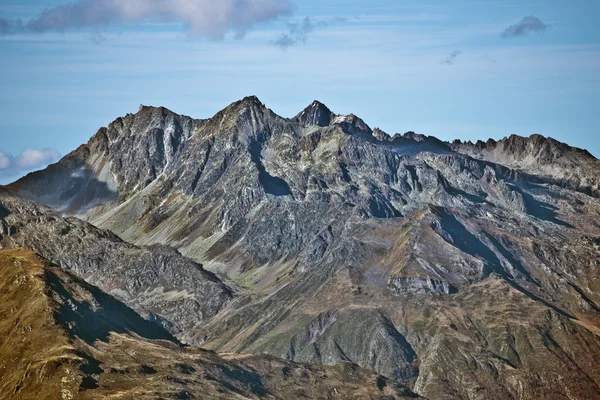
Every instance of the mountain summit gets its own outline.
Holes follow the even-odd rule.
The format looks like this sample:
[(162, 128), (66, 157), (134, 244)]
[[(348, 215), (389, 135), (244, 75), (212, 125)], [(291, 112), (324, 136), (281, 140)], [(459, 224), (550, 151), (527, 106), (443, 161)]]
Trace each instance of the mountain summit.
[(328, 107), (316, 100), (296, 116), (296, 121), (297, 120), (303, 125), (309, 126), (314, 125), (322, 127), (328, 126), (335, 117), (335, 116)]
[[(280, 117), (254, 97), (246, 97), (205, 120), (181, 116), (162, 108), (143, 107), (99, 130), (89, 142), (51, 166), (9, 185), (9, 189), (28, 199), (42, 202), (64, 215), (35, 217), (15, 200), (4, 202), (2, 241), (7, 247), (30, 246), (67, 269), (72, 263), (60, 246), (46, 245), (34, 233), (42, 230), (58, 244), (64, 228), (96, 229), (86, 244), (100, 242), (115, 262), (105, 262), (103, 250), (85, 252), (95, 263), (76, 262), (80, 276), (97, 269), (128, 278), (94, 282), (111, 291), (110, 281), (121, 285), (111, 293), (181, 340), (221, 352), (263, 354), (312, 364), (354, 363), (407, 386), (420, 395), (437, 399), (600, 397), (600, 371), (596, 360), (600, 354), (600, 206), (598, 161), (587, 152), (539, 135), (473, 143), (447, 142), (412, 132), (390, 136), (352, 114), (340, 115), (316, 101), (293, 118)], [(135, 269), (118, 268), (120, 256), (147, 252), (146, 258), (135, 257)], [(11, 196), (0, 191), (0, 204)], [(145, 259), (154, 269), (144, 269)]]

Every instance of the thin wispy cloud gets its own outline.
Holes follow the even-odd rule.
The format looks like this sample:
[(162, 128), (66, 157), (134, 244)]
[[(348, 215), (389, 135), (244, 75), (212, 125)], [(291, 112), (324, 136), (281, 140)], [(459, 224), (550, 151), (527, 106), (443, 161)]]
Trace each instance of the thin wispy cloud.
[(126, 0), (79, 0), (48, 9), (35, 18), (25, 23), (17, 20), (0, 20), (0, 33), (12, 33), (24, 30), (41, 33), (52, 31), (60, 32), (77, 29), (98, 28), (116, 25), (145, 23), (152, 22), (181, 23), (191, 35), (216, 40), (223, 39), (227, 33), (232, 32), (239, 38), (257, 24), (275, 19), (292, 12), (292, 0)]
[(23, 31), (23, 25), (22, 21), (18, 20), (14, 20), (2, 18), (0, 18), (0, 34), (4, 34), (17, 33)]
[(0, 33), (6, 33), (10, 31), (10, 21), (6, 19), (2, 18), (0, 18)]
[(27, 148), (20, 154), (15, 157), (7, 153), (0, 150), (0, 178), (9, 178), (19, 176), (25, 172), (37, 169), (42, 168), (51, 163), (58, 161), (61, 155), (57, 150), (50, 148), (41, 149)]
[(345, 22), (346, 18), (337, 18), (326, 20), (314, 21), (311, 17), (306, 17), (299, 23), (288, 23), (288, 31), (277, 38), (272, 44), (285, 50), (293, 46), (306, 44), (309, 34), (316, 30), (325, 28), (336, 23)]
[(445, 58), (441, 60), (441, 63), (444, 64), (449, 65), (453, 65), (457, 57), (461, 55), (462, 53), (463, 52), (459, 50), (455, 50), (449, 55)]
[(542, 32), (548, 29), (549, 26), (537, 17), (532, 15), (524, 17), (519, 23), (508, 26), (501, 34), (502, 37), (507, 38), (524, 36), (531, 32)]

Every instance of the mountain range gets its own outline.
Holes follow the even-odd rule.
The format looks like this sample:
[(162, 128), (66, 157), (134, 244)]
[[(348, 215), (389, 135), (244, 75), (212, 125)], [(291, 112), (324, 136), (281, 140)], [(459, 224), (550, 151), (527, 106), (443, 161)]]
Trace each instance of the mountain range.
[[(600, 399), (600, 162), (591, 153), (540, 135), (474, 142), (447, 142), (411, 132), (391, 136), (354, 115), (337, 115), (317, 100), (293, 118), (280, 117), (254, 97), (246, 97), (205, 120), (179, 115), (164, 108), (141, 106), (137, 112), (115, 120), (63, 159), (0, 190), (0, 249), (26, 248), (34, 252), (7, 250), (5, 264), (20, 258), (69, 282), (58, 302), (98, 295), (111, 301), (100, 309), (119, 309), (97, 318), (87, 310), (76, 318), (96, 319), (106, 326), (90, 331), (63, 328), (73, 320), (65, 306), (42, 317), (62, 326), (65, 343), (77, 343), (88, 364), (72, 361), (69, 371), (79, 371), (69, 394), (93, 397), (121, 389), (121, 378), (139, 389), (149, 378), (161, 396), (197, 396), (210, 384), (216, 398), (229, 395), (289, 398), (400, 398), (414, 395), (432, 399)], [(160, 380), (147, 377), (137, 365), (110, 376), (127, 341), (142, 361), (156, 357)], [(187, 371), (217, 368), (222, 374), (173, 371), (172, 366), (187, 358), (210, 359), (211, 367), (193, 366)], [(11, 377), (9, 390), (21, 394), (24, 386)], [(342, 394), (339, 382), (349, 379), (355, 384)], [(46, 374), (28, 389), (56, 379)], [(283, 393), (282, 380), (299, 389)], [(292, 384), (286, 375), (310, 376)], [(92, 363), (105, 373), (86, 373)], [(53, 298), (43, 289), (33, 297)], [(2, 295), (31, 296), (4, 290)], [(52, 372), (65, 377), (62, 365)], [(2, 341), (14, 336), (3, 330)]]

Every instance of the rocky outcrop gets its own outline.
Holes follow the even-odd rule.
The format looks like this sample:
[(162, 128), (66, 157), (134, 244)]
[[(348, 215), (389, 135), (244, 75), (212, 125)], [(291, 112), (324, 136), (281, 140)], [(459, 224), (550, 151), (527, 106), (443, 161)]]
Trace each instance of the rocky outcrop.
[(180, 334), (196, 326), (201, 325), (221, 310), (232, 298), (233, 292), (213, 274), (204, 270), (201, 265), (183, 257), (174, 249), (161, 245), (153, 245), (140, 248), (124, 242), (111, 232), (101, 230), (76, 218), (64, 218), (45, 207), (20, 198), (0, 187), (1, 223), (4, 233), (0, 239), (0, 248), (28, 248), (74, 273), (123, 301), (147, 318), (162, 325), (173, 334)]
[(314, 102), (301, 112), (295, 118), (301, 125), (308, 126), (318, 126), (322, 127), (329, 126), (336, 116), (331, 111), (328, 107), (318, 101), (314, 101)]
[(400, 278), (390, 278), (388, 282), (388, 286), (391, 291), (396, 294), (419, 294), (432, 293), (449, 294), (456, 291), (448, 282), (437, 279), (433, 279), (430, 277), (425, 278), (413, 277), (404, 277)]
[(505, 165), (513, 168), (522, 170), (535, 177), (539, 176), (567, 188), (580, 191), (600, 198), (600, 162), (587, 151), (567, 145), (552, 138), (547, 138), (537, 133), (528, 137), (522, 137), (514, 134), (499, 141), (491, 139), (485, 142), (481, 141), (464, 143), (458, 140), (449, 145), (456, 151), (477, 158)]
[(82, 215), (97, 207), (101, 207), (107, 204), (113, 205), (135, 191), (145, 187), (159, 176), (169, 164), (173, 163), (187, 140), (204, 121), (178, 115), (162, 107), (140, 106), (138, 112), (115, 120), (105, 128), (100, 128), (87, 144), (83, 145), (55, 164), (48, 167), (49, 174), (32, 173), (27, 176), (28, 184), (17, 190), (29, 198), (37, 199), (67, 214)]

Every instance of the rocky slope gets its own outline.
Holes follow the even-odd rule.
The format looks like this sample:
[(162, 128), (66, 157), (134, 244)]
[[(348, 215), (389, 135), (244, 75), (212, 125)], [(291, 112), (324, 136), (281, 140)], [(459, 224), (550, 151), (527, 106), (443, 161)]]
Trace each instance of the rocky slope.
[(386, 379), (347, 363), (332, 367), (311, 367), (266, 357), (220, 356), (201, 349), (181, 346), (164, 330), (141, 318), (126, 306), (92, 286), (29, 251), (18, 249), (0, 252), (0, 314), (0, 399), (7, 399), (150, 399), (271, 399), (322, 398), (399, 399), (416, 397), (410, 391)]
[(162, 245), (138, 247), (124, 242), (111, 232), (101, 230), (77, 218), (63, 217), (47, 207), (23, 199), (0, 187), (0, 249), (24, 247), (30, 249), (90, 282), (123, 301), (147, 318), (158, 323), (183, 339), (182, 333), (200, 325), (220, 311), (233, 297), (233, 292), (213, 274), (204, 270), (202, 266), (180, 255), (177, 251)]
[(535, 176), (539, 175), (560, 185), (589, 194), (596, 197), (600, 197), (600, 180), (597, 175), (600, 168), (600, 161), (585, 150), (575, 148), (551, 138), (547, 138), (535, 133), (527, 138), (514, 135), (506, 137), (499, 141), (490, 139), (485, 142), (479, 141), (474, 144), (470, 142), (455, 141), (450, 145), (455, 151), (470, 155), (472, 157), (505, 165), (509, 167), (522, 170)]
[[(420, 394), (435, 398), (600, 398), (600, 376), (594, 361), (599, 351), (600, 305), (600, 201), (594, 189), (599, 176), (598, 161), (588, 154), (546, 138), (515, 138), (493, 145), (450, 144), (414, 133), (390, 136), (352, 115), (337, 115), (317, 101), (291, 119), (279, 117), (253, 96), (232, 104), (208, 120), (192, 120), (161, 109), (146, 107), (101, 129), (88, 143), (46, 170), (32, 174), (9, 186), (12, 190), (67, 213), (77, 215), (139, 246), (162, 244), (173, 246), (236, 288), (237, 295), (210, 318), (184, 331), (185, 339), (216, 350), (239, 353), (266, 353), (292, 360), (322, 364), (350, 361), (411, 386)], [(166, 145), (165, 138), (176, 138), (177, 147)]]

